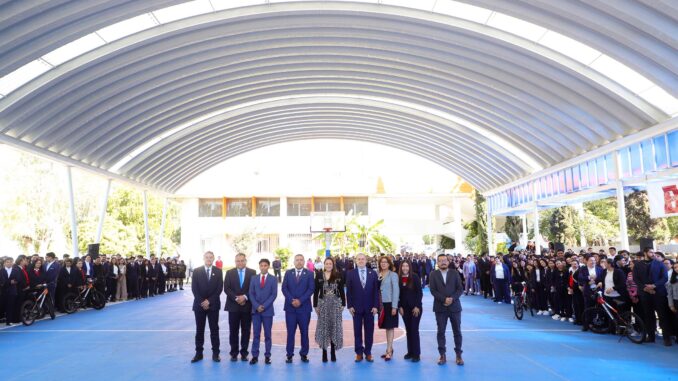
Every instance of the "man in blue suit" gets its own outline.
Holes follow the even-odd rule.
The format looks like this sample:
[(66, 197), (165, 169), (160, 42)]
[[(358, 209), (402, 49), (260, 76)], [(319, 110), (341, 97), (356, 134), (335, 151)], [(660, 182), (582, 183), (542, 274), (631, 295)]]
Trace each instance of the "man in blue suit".
[(190, 362), (194, 363), (203, 359), (203, 350), (205, 327), (206, 319), (209, 323), (211, 344), (212, 345), (213, 361), (220, 362), (220, 352), (219, 327), (218, 323), (220, 306), (220, 296), (223, 289), (223, 280), (222, 271), (213, 265), (214, 255), (210, 250), (203, 255), (204, 265), (194, 270), (191, 289), (194, 296), (193, 309), (196, 321), (196, 334), (195, 338), (196, 354)]
[(263, 325), (265, 340), (265, 364), (271, 364), (271, 357), (272, 338), (271, 338), (274, 309), (273, 304), (277, 296), (277, 280), (274, 276), (267, 274), (270, 266), (270, 261), (264, 258), (259, 261), (260, 275), (252, 278), (250, 285), (248, 298), (252, 305), (253, 340), (252, 347), (252, 358), (249, 363), (254, 366), (258, 361), (261, 331)]
[(294, 259), (294, 264), (295, 268), (287, 271), (284, 277), (282, 287), (282, 292), (285, 297), (284, 309), (286, 322), (287, 338), (286, 350), (287, 354), (286, 362), (291, 364), (294, 353), (294, 348), (296, 331), (298, 326), (301, 336), (301, 349), (299, 353), (302, 362), (308, 363), (309, 341), (309, 334), (308, 330), (310, 322), (312, 309), (311, 298), (314, 292), (315, 286), (314, 277), (313, 273), (304, 268), (304, 256), (298, 253)]
[(54, 306), (55, 300), (57, 282), (60, 272), (60, 266), (56, 259), (56, 255), (52, 252), (48, 252), (46, 255), (46, 260), (43, 266), (43, 271), (45, 275), (45, 279), (47, 286), (50, 297), (51, 296), (53, 304)]
[[(363, 359), (363, 354), (368, 362), (373, 362), (373, 357), (371, 351), (373, 342), (374, 326), (374, 315), (376, 315), (378, 310), (379, 292), (378, 277), (375, 271), (366, 267), (367, 261), (365, 254), (361, 253), (356, 256), (357, 268), (347, 273), (346, 286), (347, 305), (350, 313), (353, 317), (354, 337), (355, 341), (356, 362), (361, 362)], [(365, 339), (363, 347), (363, 326)]]

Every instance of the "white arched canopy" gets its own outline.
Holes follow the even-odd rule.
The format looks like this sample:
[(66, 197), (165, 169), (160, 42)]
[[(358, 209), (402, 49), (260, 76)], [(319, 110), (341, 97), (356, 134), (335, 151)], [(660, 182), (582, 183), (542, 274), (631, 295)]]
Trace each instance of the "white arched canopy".
[[(482, 191), (491, 189), (670, 119), (678, 87), (676, 43), (676, 7), (668, 2), (619, 2), (603, 9), (577, 2), (559, 1), (470, 2), (483, 8), (464, 8), (462, 3), (440, 0), (420, 9), (356, 2), (287, 2), (220, 9), (216, 0), (194, 1), (192, 9), (206, 3), (212, 7), (189, 18), (165, 19), (169, 13), (154, 10), (183, 2), (177, 1), (52, 1), (41, 4), (10, 2), (0, 6), (0, 129), (5, 142), (171, 193), (202, 172), (229, 157), (263, 146), (300, 139), (336, 138), (375, 142), (419, 154), (458, 174)], [(606, 68), (548, 44), (556, 35), (573, 39), (608, 63), (622, 62), (635, 82), (618, 81)], [(152, 17), (157, 24), (115, 39), (110, 25), (134, 17)], [(488, 9), (484, 22), (439, 7), (454, 4), (456, 11)], [(511, 16), (526, 19), (525, 33), (501, 25)], [(91, 45), (77, 54), (62, 46), (79, 38)], [(529, 26), (541, 27), (539, 38), (530, 39)]]

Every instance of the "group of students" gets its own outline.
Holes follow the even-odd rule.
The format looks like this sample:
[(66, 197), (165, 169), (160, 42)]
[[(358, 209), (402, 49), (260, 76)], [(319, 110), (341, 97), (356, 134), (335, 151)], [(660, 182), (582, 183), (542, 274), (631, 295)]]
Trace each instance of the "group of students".
[(90, 256), (72, 258), (66, 253), (62, 260), (57, 260), (55, 253), (49, 252), (44, 258), (38, 255), (29, 256), (21, 255), (15, 260), (11, 257), (2, 258), (2, 271), (0, 271), (0, 319), (4, 319), (6, 326), (20, 322), (20, 307), (25, 299), (39, 286), (44, 285), (48, 290), (52, 303), (57, 310), (64, 312), (64, 300), (67, 294), (80, 292), (89, 282), (110, 301), (140, 299), (170, 291), (183, 290), (183, 284), (186, 277), (186, 266), (181, 259), (163, 258), (159, 260), (154, 256), (147, 260), (143, 256), (124, 258), (119, 255), (108, 256), (104, 255), (98, 256), (94, 259)]
[[(423, 311), (423, 283), (410, 260), (401, 257), (396, 268), (393, 255), (382, 255), (371, 267), (365, 254), (355, 256), (354, 269), (342, 271), (334, 258), (329, 257), (324, 260), (320, 269), (308, 270), (303, 255), (294, 256), (294, 267), (286, 271), (282, 280), (281, 291), (285, 299), (284, 308), (287, 333), (286, 362), (293, 363), (296, 331), (300, 331), (301, 347), (298, 353), (302, 362), (309, 362), (309, 326), (313, 309), (318, 317), (314, 340), (322, 350), (322, 362), (336, 361), (336, 351), (343, 347), (343, 312), (346, 307), (352, 317), (354, 336), (355, 362), (374, 362), (372, 350), (376, 317), (378, 327), (386, 332), (386, 350), (380, 357), (385, 361), (391, 361), (394, 355), (393, 342), (400, 315), (404, 323), (407, 339), (407, 351), (403, 359), (419, 362), (421, 353), (419, 327)], [(235, 256), (236, 267), (227, 271), (224, 277), (220, 268), (213, 265), (214, 253), (208, 252), (203, 255), (204, 265), (194, 269), (192, 285), (194, 300), (192, 308), (196, 319), (196, 353), (191, 362), (203, 360), (205, 325), (209, 324), (213, 360), (220, 363), (219, 316), (222, 291), (226, 294), (225, 309), (229, 314), (230, 361), (248, 361), (253, 365), (258, 363), (260, 354), (260, 341), (262, 330), (264, 335), (264, 364), (271, 364), (272, 326), (275, 313), (274, 302), (278, 296), (278, 278), (269, 273), (270, 261), (264, 258), (259, 261), (259, 274), (247, 267), (247, 258), (243, 253)], [(457, 365), (462, 365), (461, 304), (459, 299), (463, 291), (460, 275), (449, 267), (448, 255), (440, 255), (437, 259), (438, 269), (430, 273), (430, 291), (434, 299), (433, 308), (438, 326), (439, 365), (447, 363), (445, 334), (448, 320), (453, 329)], [(248, 351), (251, 332), (252, 336), (251, 360)]]
[(664, 346), (672, 346), (672, 336), (678, 335), (678, 264), (660, 252), (656, 252), (650, 247), (632, 256), (627, 250), (618, 251), (611, 246), (606, 253), (602, 250), (595, 254), (591, 248), (577, 255), (571, 251), (550, 251), (541, 256), (529, 251), (515, 251), (505, 255), (459, 258), (458, 265), (461, 274), (465, 279), (465, 294), (470, 295), (483, 295), (498, 303), (512, 303), (511, 295), (522, 292), (526, 284), (531, 307), (537, 310), (537, 315), (549, 316), (553, 319), (580, 325), (584, 331), (588, 330), (588, 322), (584, 321), (584, 309), (595, 305), (597, 291), (602, 291), (605, 301), (622, 311), (631, 310), (642, 318), (646, 326), (645, 342), (655, 342), (657, 326), (661, 329)]

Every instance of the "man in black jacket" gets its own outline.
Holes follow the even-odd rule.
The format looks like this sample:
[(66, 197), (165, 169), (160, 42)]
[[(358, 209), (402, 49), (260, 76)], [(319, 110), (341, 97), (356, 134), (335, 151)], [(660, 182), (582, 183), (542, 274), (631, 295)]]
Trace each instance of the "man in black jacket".
[(6, 325), (10, 326), (15, 319), (16, 311), (16, 300), (18, 293), (18, 286), (20, 282), (20, 271), (17, 266), (14, 266), (12, 257), (8, 257), (4, 259), (4, 265), (0, 270), (0, 286), (2, 297), (0, 301), (4, 307), (6, 318)]
[(235, 256), (236, 267), (227, 271), (224, 283), (224, 291), (227, 297), (226, 302), (225, 309), (229, 314), (229, 337), (231, 361), (236, 361), (239, 353), (242, 361), (247, 361), (252, 319), (252, 307), (247, 295), (249, 288), (251, 278), (256, 275), (255, 270), (246, 267), (247, 260), (244, 254), (240, 253)]
[(194, 363), (203, 360), (203, 349), (206, 320), (209, 322), (213, 361), (220, 362), (220, 352), (219, 327), (218, 323), (220, 306), (220, 295), (223, 288), (223, 277), (221, 269), (212, 265), (214, 261), (214, 255), (210, 250), (203, 255), (204, 266), (199, 267), (194, 270), (192, 287), (191, 287), (194, 298), (192, 309), (194, 313), (196, 321), (196, 334), (195, 339), (196, 353), (191, 362)]
[(440, 357), (438, 364), (443, 366), (446, 362), (446, 346), (445, 333), (448, 319), (451, 323), (453, 332), (457, 365), (463, 365), (462, 350), (461, 315), (462, 307), (459, 299), (463, 291), (463, 287), (459, 273), (449, 268), (449, 260), (445, 254), (440, 254), (437, 259), (438, 269), (431, 274), (430, 285), (430, 291), (434, 298), (433, 311), (435, 313), (437, 326), (437, 338)]

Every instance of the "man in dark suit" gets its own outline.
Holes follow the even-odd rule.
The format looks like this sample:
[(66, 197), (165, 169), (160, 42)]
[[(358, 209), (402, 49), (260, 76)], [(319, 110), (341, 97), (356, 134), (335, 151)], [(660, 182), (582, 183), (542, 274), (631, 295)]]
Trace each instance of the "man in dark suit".
[(21, 280), (20, 277), (20, 270), (13, 264), (13, 260), (10, 256), (4, 259), (4, 265), (0, 271), (0, 286), (2, 297), (0, 301), (4, 307), (6, 319), (6, 325), (10, 326), (16, 317), (16, 301), (18, 293), (18, 286)]
[(240, 253), (235, 256), (236, 267), (227, 271), (224, 283), (224, 291), (227, 297), (224, 311), (228, 311), (229, 327), (229, 336), (231, 361), (236, 361), (239, 353), (242, 361), (247, 361), (252, 319), (252, 306), (247, 295), (251, 280), (256, 274), (255, 270), (246, 267), (247, 259), (244, 254)]
[(50, 252), (46, 254), (46, 260), (43, 266), (43, 271), (45, 275), (45, 281), (50, 295), (52, 299), (53, 305), (55, 305), (55, 298), (56, 292), (57, 282), (60, 272), (60, 265), (56, 260), (56, 256), (54, 252)]
[[(374, 326), (374, 317), (377, 313), (377, 309), (379, 301), (379, 292), (378, 277), (375, 271), (366, 267), (367, 261), (365, 254), (359, 253), (356, 257), (357, 268), (347, 273), (346, 286), (347, 305), (350, 313), (353, 317), (353, 321), (356, 357), (354, 361), (359, 362), (363, 360), (363, 354), (368, 362), (373, 362), (373, 357), (371, 351), (373, 342)], [(363, 326), (365, 340), (363, 345)]]
[[(603, 269), (598, 266), (594, 255), (589, 255), (586, 260), (586, 267), (581, 268), (579, 272), (579, 286), (583, 294), (584, 302), (584, 310), (595, 305), (595, 293), (598, 288), (603, 289), (604, 275)], [(583, 323), (582, 331), (587, 331), (589, 322), (585, 321)]]
[(298, 253), (294, 258), (294, 269), (288, 270), (285, 274), (282, 286), (282, 292), (285, 297), (284, 309), (285, 313), (287, 337), (286, 353), (287, 355), (286, 362), (291, 364), (294, 353), (294, 346), (297, 327), (299, 328), (301, 339), (301, 349), (299, 353), (302, 362), (308, 362), (309, 342), (309, 327), (312, 309), (311, 298), (313, 295), (315, 287), (314, 276), (312, 272), (304, 268), (304, 256)]
[(139, 275), (139, 263), (132, 257), (127, 264), (126, 277), (127, 277), (126, 281), (128, 290), (128, 299), (140, 299), (140, 294), (138, 285)]
[(273, 303), (277, 297), (278, 287), (277, 279), (269, 274), (270, 261), (265, 258), (259, 261), (260, 275), (254, 277), (250, 285), (248, 297), (252, 304), (253, 337), (251, 366), (257, 364), (259, 353), (261, 329), (263, 325), (265, 340), (265, 365), (271, 365), (272, 333), (272, 326), (274, 314), (274, 308)]
[(219, 351), (220, 342), (219, 339), (219, 328), (218, 324), (220, 305), (220, 295), (223, 289), (223, 278), (221, 270), (212, 265), (214, 260), (214, 255), (210, 250), (203, 255), (204, 265), (194, 270), (194, 275), (191, 289), (194, 296), (193, 309), (196, 321), (196, 334), (195, 339), (196, 353), (191, 362), (194, 363), (203, 359), (203, 351), (205, 327), (206, 319), (209, 323), (210, 333), (213, 357), (213, 361), (220, 362)]
[(437, 329), (437, 338), (440, 357), (438, 364), (442, 365), (446, 363), (446, 344), (445, 333), (448, 319), (451, 324), (453, 332), (457, 365), (463, 365), (462, 350), (461, 315), (462, 307), (459, 299), (463, 291), (462, 283), (458, 271), (449, 269), (449, 260), (445, 254), (440, 254), (437, 261), (439, 269), (435, 271), (431, 274), (430, 285), (430, 291), (434, 298), (433, 309), (436, 317)]

